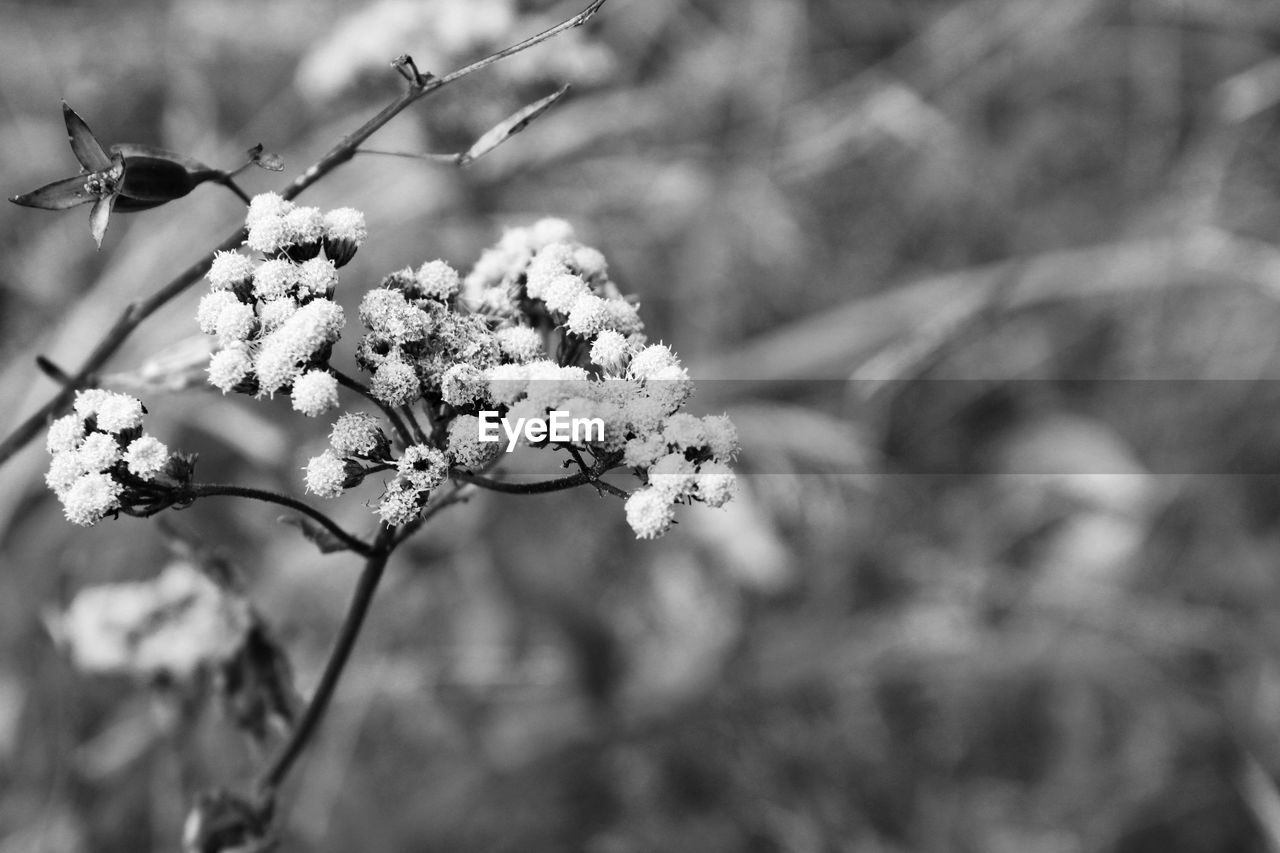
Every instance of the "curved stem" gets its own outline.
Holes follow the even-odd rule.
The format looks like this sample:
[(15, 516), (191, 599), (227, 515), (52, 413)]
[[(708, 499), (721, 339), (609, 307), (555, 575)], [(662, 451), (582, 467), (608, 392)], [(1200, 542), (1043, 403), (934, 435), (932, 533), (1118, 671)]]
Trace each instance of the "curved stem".
[(350, 550), (362, 556), (369, 557), (374, 553), (374, 546), (347, 532), (325, 514), (289, 496), (265, 490), (242, 486), (214, 484), (193, 484), (184, 490), (184, 497), (196, 498), (215, 496), (231, 496), (242, 497), (280, 505), (302, 513), (318, 523), (343, 543)]
[(393, 407), (387, 405), (372, 395), (368, 388), (357, 380), (344, 374), (334, 368), (330, 367), (330, 371), (335, 377), (339, 383), (364, 397), (379, 408), (391, 423), (397, 434), (405, 446), (414, 445), (413, 437)]
[[(87, 386), (90, 378), (121, 346), (142, 321), (194, 284), (207, 272), (217, 252), (234, 250), (240, 246), (247, 235), (242, 226), (228, 236), (212, 251), (186, 269), (146, 300), (128, 305), (69, 381), (47, 402), (15, 428), (0, 444), (0, 466), (6, 462), (37, 435), (54, 415), (65, 410), (74, 398), (75, 389)], [(287, 199), (293, 199), (333, 170), (353, 157), (358, 147), (408, 106), (448, 84), (479, 70), (494, 62), (538, 44), (567, 30), (583, 25), (598, 12), (607, 0), (594, 0), (585, 10), (567, 21), (442, 77), (417, 76), (408, 89), (340, 142), (283, 190), (282, 195)]]
[[(406, 405), (401, 409), (418, 443), (423, 444), (428, 444), (428, 438), (417, 421), (411, 408)], [(429, 409), (427, 412), (428, 419), (431, 418)]]
[(489, 490), (511, 494), (542, 494), (565, 490), (583, 485), (590, 484), (602, 490), (624, 498), (629, 496), (627, 492), (598, 478), (604, 472), (584, 471), (559, 479), (529, 483), (517, 483), (495, 480), (454, 469), (449, 475), (455, 479)]
[(259, 790), (269, 796), (281, 785), (308, 744), (323, 718), (360, 633), (391, 553), (392, 529), (383, 526), (367, 558), (333, 647), (311, 699), (289, 739), (258, 783)]

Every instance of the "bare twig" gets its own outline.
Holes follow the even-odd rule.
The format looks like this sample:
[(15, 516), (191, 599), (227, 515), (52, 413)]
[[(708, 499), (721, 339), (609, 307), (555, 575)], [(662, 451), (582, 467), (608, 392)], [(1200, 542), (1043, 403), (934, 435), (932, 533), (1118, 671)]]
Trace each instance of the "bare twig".
[(209, 484), (195, 484), (183, 490), (182, 499), (218, 496), (242, 497), (280, 505), (304, 514), (316, 521), (339, 540), (350, 550), (359, 555), (369, 557), (373, 552), (373, 548), (370, 544), (347, 532), (325, 514), (291, 497), (273, 492), (244, 486)]
[[(0, 466), (6, 462), (41, 431), (51, 417), (65, 410), (73, 400), (75, 389), (88, 386), (90, 379), (122, 345), (132, 332), (148, 317), (195, 283), (207, 272), (217, 252), (234, 250), (243, 243), (246, 233), (242, 227), (227, 237), (213, 250), (184, 270), (149, 298), (126, 306), (116, 321), (93, 349), (80, 368), (53, 397), (14, 429), (0, 444)], [(281, 193), (285, 199), (293, 199), (338, 167), (352, 158), (359, 147), (392, 119), (412, 104), (445, 86), (503, 59), (586, 23), (598, 12), (607, 0), (595, 0), (587, 8), (573, 17), (551, 28), (442, 77), (414, 73), (408, 89), (340, 142), (287, 186)]]

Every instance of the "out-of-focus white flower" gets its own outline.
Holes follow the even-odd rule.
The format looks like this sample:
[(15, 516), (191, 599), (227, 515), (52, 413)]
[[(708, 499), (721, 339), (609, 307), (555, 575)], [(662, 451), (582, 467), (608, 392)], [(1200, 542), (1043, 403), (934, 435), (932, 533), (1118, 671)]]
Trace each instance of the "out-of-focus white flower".
[(169, 566), (152, 581), (110, 584), (86, 588), (77, 594), (66, 611), (52, 623), (56, 636), (68, 649), (76, 666), (88, 672), (126, 674), (148, 677), (164, 675), (181, 680), (189, 678), (202, 667), (225, 662), (240, 650), (253, 622), (247, 601), (224, 591), (187, 562), (177, 562)]

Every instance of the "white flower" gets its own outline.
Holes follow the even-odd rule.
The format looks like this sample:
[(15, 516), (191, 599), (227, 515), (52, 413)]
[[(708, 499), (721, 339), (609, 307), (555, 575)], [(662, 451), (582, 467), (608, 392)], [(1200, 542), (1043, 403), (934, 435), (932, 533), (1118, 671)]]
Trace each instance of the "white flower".
[(45, 483), (59, 496), (73, 485), (79, 477), (90, 472), (84, 465), (78, 452), (73, 449), (56, 453), (51, 458), (49, 468), (45, 476)]
[(495, 332), (495, 339), (503, 356), (512, 361), (523, 363), (545, 358), (546, 356), (541, 335), (531, 327), (518, 325), (501, 328)]
[(339, 403), (337, 379), (327, 370), (309, 370), (294, 380), (291, 396), (291, 404), (294, 410), (298, 411), (309, 417), (316, 417), (337, 407)]
[(396, 477), (391, 483), (379, 502), (376, 511), (382, 522), (392, 526), (401, 526), (414, 520), (420, 512), (419, 493), (406, 481)]
[(122, 452), (115, 436), (100, 432), (95, 432), (88, 435), (77, 451), (81, 464), (86, 472), (102, 472), (109, 468), (121, 459)]
[(74, 414), (68, 414), (53, 421), (50, 425), (46, 439), (46, 449), (51, 455), (72, 450), (78, 447), (84, 436), (84, 422), (82, 417)]
[(290, 243), (290, 234), (283, 215), (277, 214), (269, 215), (265, 214), (248, 226), (248, 233), (245, 244), (254, 250), (271, 256)]
[(416, 281), (424, 296), (436, 299), (442, 302), (446, 302), (458, 292), (461, 285), (459, 273), (443, 260), (438, 259), (424, 263), (416, 272)]
[(188, 563), (173, 563), (152, 581), (109, 584), (82, 589), (54, 625), (59, 640), (67, 646), (75, 666), (88, 672), (123, 673), (151, 677), (162, 674), (181, 680), (189, 679), (199, 668), (231, 659), (242, 647), (253, 622), (248, 604), (242, 598), (227, 593)]
[(307, 491), (324, 498), (337, 498), (343, 493), (346, 476), (345, 462), (330, 450), (326, 450), (322, 453), (310, 459), (305, 469), (305, 487)]
[(600, 332), (593, 343), (590, 352), (591, 361), (613, 374), (620, 373), (625, 367), (630, 354), (628, 345), (625, 337), (616, 331), (606, 329)]
[(214, 325), (214, 332), (222, 345), (229, 346), (238, 341), (246, 341), (253, 336), (258, 327), (258, 320), (251, 306), (237, 301), (224, 306), (216, 318)]
[(250, 280), (254, 275), (254, 264), (252, 259), (238, 252), (232, 251), (220, 251), (215, 254), (214, 259), (206, 276), (214, 290), (229, 290)]
[(537, 221), (529, 230), (527, 239), (531, 248), (536, 250), (553, 243), (564, 243), (574, 238), (574, 228), (570, 223), (560, 218), (548, 217)]
[(695, 470), (694, 465), (686, 459), (682, 453), (672, 453), (659, 458), (648, 471), (649, 485), (664, 495), (668, 501), (672, 501), (689, 493), (693, 490)]
[(639, 539), (657, 538), (667, 531), (674, 517), (674, 508), (668, 497), (655, 488), (641, 488), (634, 492), (625, 502), (624, 506), (627, 522)]
[(607, 272), (607, 262), (604, 255), (597, 249), (586, 246), (576, 246), (573, 251), (572, 259), (573, 265), (582, 276), (589, 278), (603, 278)]
[(317, 256), (302, 263), (298, 268), (298, 274), (299, 284), (301, 288), (315, 295), (322, 296), (329, 296), (336, 287), (339, 279), (334, 263), (321, 256)]
[(448, 464), (445, 455), (438, 449), (424, 445), (412, 445), (406, 449), (397, 466), (400, 477), (419, 491), (429, 491), (439, 486), (448, 477)]
[(443, 401), (460, 409), (485, 398), (487, 387), (485, 374), (470, 364), (458, 363), (448, 368), (441, 377), (441, 394)]
[(702, 464), (694, 476), (695, 494), (710, 506), (719, 508), (732, 498), (736, 490), (736, 474), (727, 466), (718, 462), (708, 462)]
[(349, 241), (357, 249), (366, 241), (368, 233), (364, 213), (349, 206), (328, 211), (323, 215), (326, 238), (336, 241)]
[(706, 444), (716, 462), (724, 463), (729, 461), (736, 456), (739, 448), (737, 429), (727, 415), (712, 415), (702, 418), (703, 431), (706, 437)]
[(580, 296), (589, 294), (589, 288), (584, 279), (577, 275), (570, 273), (565, 273), (551, 278), (543, 288), (541, 297), (545, 303), (549, 311), (561, 314), (567, 314)]
[(370, 393), (378, 400), (390, 406), (398, 406), (407, 405), (417, 399), (421, 391), (419, 379), (413, 367), (398, 356), (388, 358), (380, 364), (374, 372), (370, 386)]
[(499, 452), (500, 446), (498, 442), (481, 441), (479, 437), (479, 419), (472, 415), (462, 415), (454, 419), (449, 428), (447, 450), (455, 465), (463, 469), (474, 470), (482, 467)]
[(298, 284), (299, 268), (288, 259), (268, 259), (258, 266), (253, 276), (253, 294), (259, 301), (266, 302), (283, 298), (291, 294)]
[(368, 456), (373, 452), (380, 442), (382, 435), (378, 420), (369, 414), (361, 412), (343, 414), (335, 421), (330, 434), (330, 445), (336, 453), (343, 456), (356, 455)]
[(165, 444), (150, 435), (143, 435), (130, 443), (124, 454), (124, 460), (130, 472), (145, 480), (150, 480), (164, 468), (169, 458), (169, 451)]
[(218, 320), (224, 309), (241, 304), (232, 291), (215, 291), (203, 296), (200, 301), (197, 310), (196, 318), (202, 332), (212, 335), (217, 333)]
[(681, 412), (670, 416), (663, 425), (662, 431), (663, 437), (669, 446), (679, 451), (702, 449), (708, 440), (702, 420), (694, 416)]
[(527, 385), (528, 366), (523, 364), (502, 364), (489, 368), (485, 373), (488, 384), (489, 397), (496, 403), (505, 404), (513, 403), (522, 396)]
[(641, 380), (647, 379), (672, 366), (679, 366), (679, 361), (667, 346), (659, 344), (655, 344), (646, 347), (632, 357), (629, 367), (629, 372), (633, 378)]
[(231, 390), (248, 376), (253, 366), (252, 359), (245, 345), (236, 345), (212, 354), (207, 370), (210, 384), (219, 389), (225, 394)]
[(119, 506), (118, 499), (122, 487), (110, 476), (103, 473), (86, 473), (78, 478), (64, 491), (58, 495), (63, 505), (65, 517), (71, 522), (84, 526), (90, 526)]
[(286, 242), (296, 245), (301, 245), (318, 242), (323, 239), (325, 232), (325, 223), (323, 215), (319, 209), (314, 207), (296, 207), (283, 215), (283, 224), (286, 235)]
[(573, 302), (568, 312), (567, 326), (571, 332), (585, 338), (590, 338), (605, 329), (609, 317), (605, 300), (589, 292), (579, 295)]
[(250, 229), (263, 220), (282, 216), (294, 208), (294, 203), (273, 192), (267, 192), (255, 196), (251, 199), (246, 216), (245, 223)]

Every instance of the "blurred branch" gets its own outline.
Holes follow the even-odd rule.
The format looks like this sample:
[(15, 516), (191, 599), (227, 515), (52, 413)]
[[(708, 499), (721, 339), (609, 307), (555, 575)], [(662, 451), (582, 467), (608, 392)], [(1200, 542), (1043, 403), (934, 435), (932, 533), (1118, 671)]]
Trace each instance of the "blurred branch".
[[(4, 464), (42, 430), (49, 419), (70, 406), (77, 388), (87, 387), (91, 376), (118, 350), (137, 327), (148, 317), (195, 283), (206, 273), (217, 252), (238, 249), (247, 235), (242, 226), (227, 237), (214, 249), (182, 272), (149, 298), (126, 306), (114, 324), (100, 340), (80, 368), (54, 397), (27, 418), (0, 443), (0, 465)], [(406, 108), (430, 94), (487, 66), (588, 22), (607, 1), (595, 0), (586, 9), (566, 21), (442, 77), (420, 74), (414, 69), (408, 89), (340, 142), (287, 186), (281, 194), (287, 199), (293, 199), (338, 167), (351, 159), (362, 144)], [(406, 57), (396, 63), (397, 67), (412, 62)]]
[(1216, 229), (1204, 228), (1187, 234), (1058, 251), (925, 278), (823, 310), (690, 369), (701, 379), (733, 379), (733, 383), (709, 383), (702, 397), (732, 390), (733, 396), (745, 396), (765, 384), (782, 379), (846, 379), (869, 359), (914, 334), (923, 323), (934, 329), (958, 328), (989, 311), (1001, 313), (1054, 302), (1128, 293), (1162, 293), (1171, 289), (1233, 286), (1252, 290), (1280, 302), (1280, 250), (1261, 242), (1238, 237)]
[(274, 792), (285, 779), (298, 758), (304, 750), (321, 722), (359, 635), (394, 545), (392, 528), (383, 526), (367, 558), (337, 638), (313, 695), (289, 740), (260, 780), (257, 787), (269, 803), (274, 797)]

